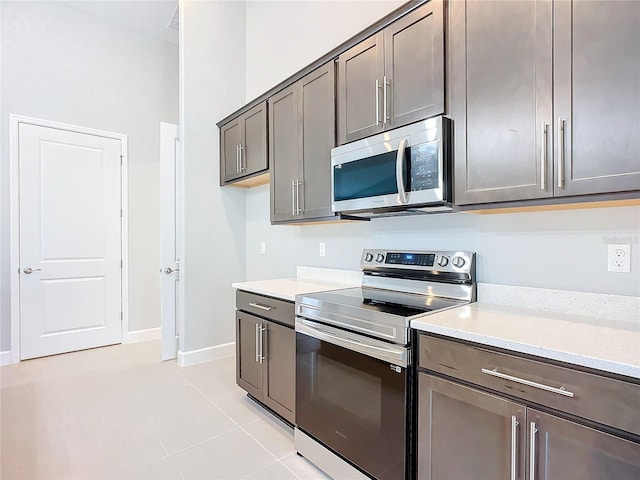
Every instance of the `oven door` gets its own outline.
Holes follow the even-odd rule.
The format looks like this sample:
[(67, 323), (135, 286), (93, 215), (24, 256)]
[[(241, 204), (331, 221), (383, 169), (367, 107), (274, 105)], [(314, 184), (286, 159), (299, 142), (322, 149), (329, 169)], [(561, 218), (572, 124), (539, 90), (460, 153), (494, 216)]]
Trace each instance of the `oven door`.
[(372, 477), (385, 480), (405, 480), (408, 447), (409, 391), (410, 373), (407, 364), (408, 349), (403, 347), (376, 340), (298, 317), (296, 321), (296, 419), (297, 427)]

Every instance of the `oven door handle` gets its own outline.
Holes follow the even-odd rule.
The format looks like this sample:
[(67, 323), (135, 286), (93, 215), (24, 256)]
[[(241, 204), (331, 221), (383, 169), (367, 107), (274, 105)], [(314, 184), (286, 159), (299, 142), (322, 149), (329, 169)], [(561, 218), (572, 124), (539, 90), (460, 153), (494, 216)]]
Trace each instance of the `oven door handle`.
[(304, 319), (296, 318), (295, 325), (295, 331), (323, 341), (355, 351), (374, 358), (407, 368), (410, 361), (409, 349), (399, 346), (395, 347), (392, 345), (384, 346), (376, 345), (384, 342), (374, 340), (357, 334), (325, 326), (321, 324)]
[(404, 205), (408, 203), (407, 197), (405, 189), (404, 176), (404, 170), (405, 148), (407, 147), (408, 141), (405, 137), (400, 142), (398, 149), (396, 161), (396, 177), (398, 192), (398, 197), (400, 204)]

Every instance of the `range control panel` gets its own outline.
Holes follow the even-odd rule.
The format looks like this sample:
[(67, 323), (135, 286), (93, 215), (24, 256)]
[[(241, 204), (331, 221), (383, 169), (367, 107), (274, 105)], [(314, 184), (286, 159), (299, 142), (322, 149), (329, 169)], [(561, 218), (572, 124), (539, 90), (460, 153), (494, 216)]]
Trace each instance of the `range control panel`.
[(361, 260), (361, 269), (365, 271), (377, 270), (383, 268), (397, 268), (405, 270), (433, 271), (452, 272), (469, 272), (474, 268), (475, 252), (447, 251), (412, 251), (390, 250), (364, 249)]

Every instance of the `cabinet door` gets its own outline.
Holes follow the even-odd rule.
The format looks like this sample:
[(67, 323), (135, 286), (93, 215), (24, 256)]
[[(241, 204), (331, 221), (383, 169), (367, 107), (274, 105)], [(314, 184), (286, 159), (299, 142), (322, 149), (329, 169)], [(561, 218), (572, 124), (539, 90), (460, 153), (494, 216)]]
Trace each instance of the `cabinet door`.
[(384, 65), (383, 32), (379, 33), (365, 40), (338, 57), (338, 129), (339, 143), (344, 144), (382, 131), (382, 86)]
[[(537, 480), (564, 480), (572, 478), (585, 480), (618, 479), (640, 479), (640, 445), (554, 416), (531, 409), (527, 409), (527, 424), (531, 455), (529, 478)], [(531, 434), (533, 427), (535, 431)]]
[[(558, 196), (640, 190), (640, 46), (638, 27), (640, 23), (640, 1), (624, 1), (620, 2), (567, 0), (555, 3), (554, 78), (555, 126), (557, 134), (556, 151), (557, 170), (555, 195)], [(564, 135), (559, 131), (564, 123)]]
[(294, 412), (295, 396), (295, 333), (294, 329), (264, 320), (265, 329), (263, 333), (263, 354), (266, 358), (264, 359), (263, 380), (264, 389), (262, 400), (264, 404), (293, 424), (295, 420)]
[[(421, 373), (419, 377), (418, 408), (418, 479), (425, 480), (490, 479), (495, 480), (516, 478), (525, 479), (525, 406), (467, 387)], [(512, 478), (512, 467), (515, 474)]]
[(300, 147), (302, 154), (302, 183), (300, 192), (300, 206), (303, 211), (304, 218), (315, 218), (331, 216), (331, 150), (335, 145), (335, 64), (331, 62), (301, 79), (299, 83), (300, 93), (299, 116), (302, 120), (299, 124), (301, 143)]
[(221, 179), (221, 184), (226, 181), (239, 177), (240, 173), (239, 145), (241, 144), (241, 121), (239, 117), (220, 127), (220, 131)]
[(295, 85), (293, 85), (269, 99), (269, 153), (271, 161), (270, 172), (271, 196), (271, 222), (291, 220), (296, 217), (295, 202), (296, 187), (294, 182), (298, 181), (299, 175), (298, 130), (297, 107), (297, 97)]
[(553, 192), (551, 167), (552, 49), (552, 9), (550, 0), (513, 1), (489, 0), (451, 1), (450, 57), (451, 77), (451, 111), (454, 127), (455, 183), (455, 204), (470, 204), (551, 197)]
[(423, 6), (396, 21), (384, 30), (385, 62), (385, 83), (383, 93), (383, 123), (386, 128), (395, 128), (444, 112), (444, 9), (442, 0), (432, 0)]
[(262, 400), (262, 365), (259, 360), (258, 355), (258, 343), (263, 321), (259, 318), (252, 315), (241, 312), (236, 312), (236, 381), (238, 385), (258, 400)]
[(267, 103), (263, 102), (250, 110), (242, 116), (243, 140), (240, 153), (241, 157), (242, 176), (248, 175), (268, 169), (267, 142)]

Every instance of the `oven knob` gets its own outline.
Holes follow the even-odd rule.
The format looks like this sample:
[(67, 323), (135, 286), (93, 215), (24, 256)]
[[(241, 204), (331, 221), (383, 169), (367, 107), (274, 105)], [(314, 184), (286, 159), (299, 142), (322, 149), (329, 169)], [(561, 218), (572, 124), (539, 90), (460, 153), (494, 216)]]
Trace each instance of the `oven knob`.
[(452, 263), (456, 268), (460, 268), (463, 267), (465, 263), (465, 259), (461, 257), (457, 256), (456, 256), (452, 259)]
[(365, 257), (365, 261), (367, 262), (371, 262), (373, 259), (373, 254), (369, 253), (366, 253)]
[(382, 254), (377, 254), (376, 257), (376, 262), (380, 263), (383, 262), (384, 258), (384, 255)]
[(437, 262), (440, 267), (445, 267), (449, 262), (448, 257), (442, 256), (441, 256)]

